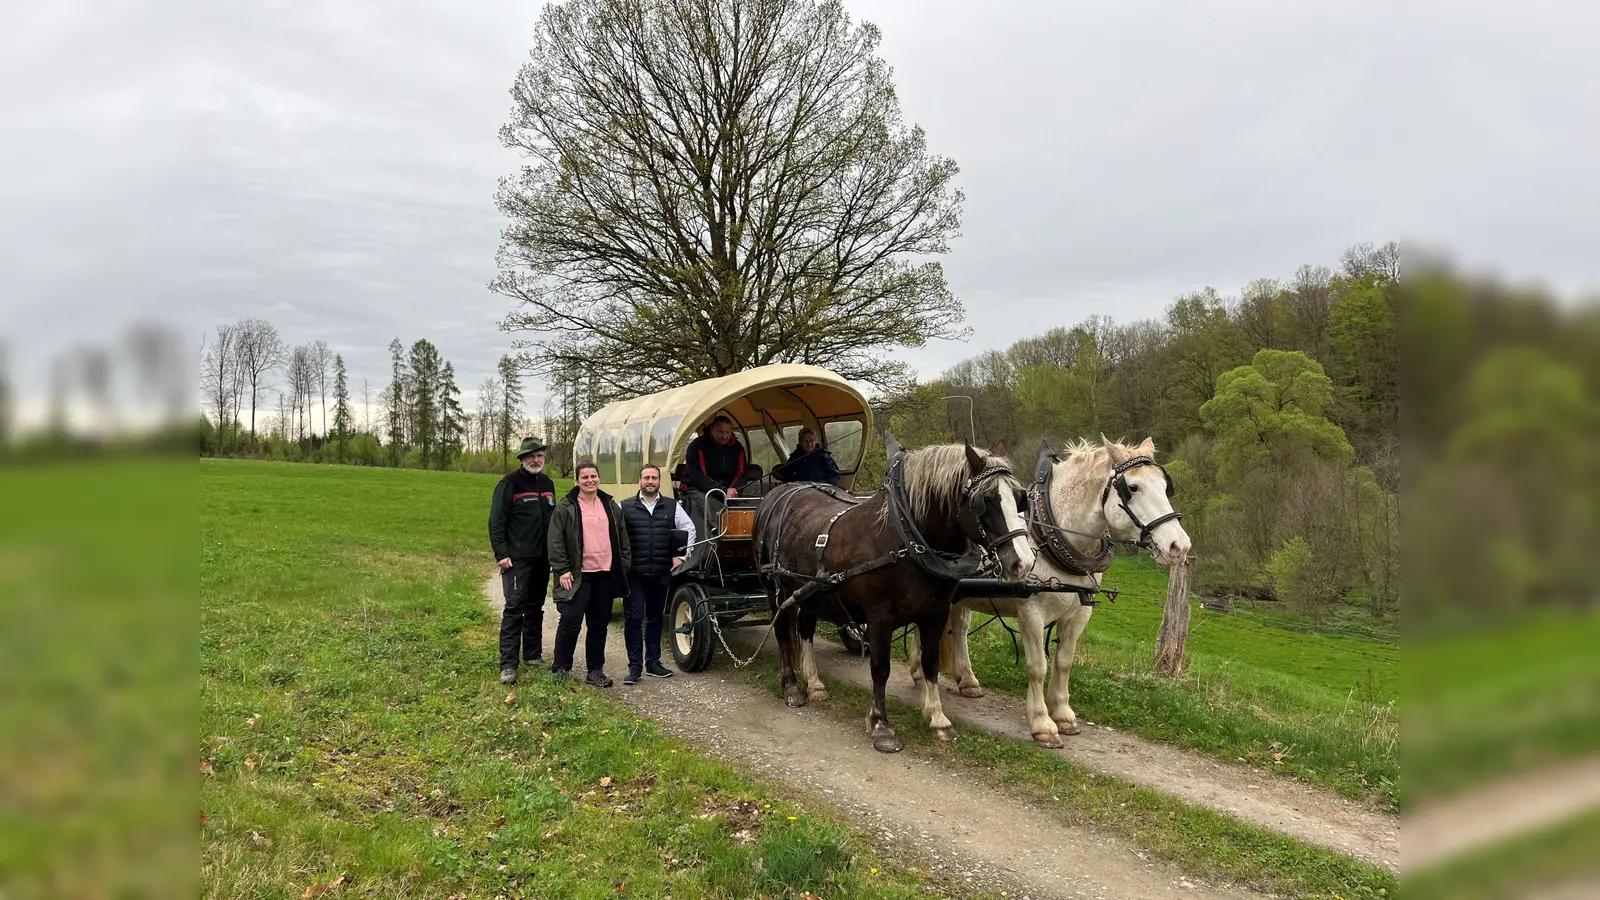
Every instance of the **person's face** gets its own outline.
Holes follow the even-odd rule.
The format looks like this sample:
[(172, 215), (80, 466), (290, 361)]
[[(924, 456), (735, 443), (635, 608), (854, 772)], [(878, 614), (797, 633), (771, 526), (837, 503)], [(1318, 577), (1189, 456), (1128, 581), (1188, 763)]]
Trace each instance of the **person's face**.
[(586, 468), (579, 473), (577, 477), (577, 483), (582, 493), (587, 494), (593, 494), (597, 491), (600, 480), (598, 470), (591, 468)]
[(653, 496), (659, 491), (660, 479), (660, 475), (658, 471), (654, 469), (646, 469), (641, 473), (638, 484), (642, 493), (646, 496)]
[(536, 474), (542, 470), (546, 460), (546, 455), (545, 451), (537, 451), (522, 458), (521, 462), (524, 469), (532, 474)]
[(799, 438), (799, 444), (803, 451), (809, 453), (816, 449), (818, 445), (818, 439), (814, 433), (808, 431), (802, 432)]
[(715, 442), (719, 445), (726, 446), (732, 443), (733, 435), (733, 429), (731, 425), (727, 423), (718, 423), (712, 427), (711, 433)]

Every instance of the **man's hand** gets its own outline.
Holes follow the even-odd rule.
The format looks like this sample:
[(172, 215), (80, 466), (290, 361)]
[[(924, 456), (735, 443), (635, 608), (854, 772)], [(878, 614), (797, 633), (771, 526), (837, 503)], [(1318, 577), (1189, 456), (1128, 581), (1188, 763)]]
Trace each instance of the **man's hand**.
[(561, 575), (559, 581), (560, 586), (565, 590), (569, 590), (572, 588), (573, 580), (573, 576), (571, 572), (568, 572)]
[(683, 560), (681, 557), (674, 557), (672, 560), (671, 568), (676, 569), (682, 564)]
[(738, 489), (730, 487), (726, 492), (728, 497), (733, 498), (739, 496)]
[(502, 570), (511, 568), (513, 564), (511, 559), (506, 558), (504, 559), (500, 559), (497, 564)]

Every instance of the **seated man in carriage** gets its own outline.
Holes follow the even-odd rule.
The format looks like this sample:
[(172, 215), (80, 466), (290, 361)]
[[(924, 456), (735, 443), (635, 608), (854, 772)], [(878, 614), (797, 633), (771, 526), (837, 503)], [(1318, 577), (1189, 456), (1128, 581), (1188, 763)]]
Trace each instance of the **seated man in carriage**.
[(686, 480), (690, 490), (703, 494), (714, 489), (723, 489), (729, 497), (739, 497), (739, 488), (753, 477), (744, 448), (735, 435), (733, 422), (726, 415), (719, 415), (713, 421), (709, 430), (695, 438), (689, 445), (686, 452), (687, 474)]
[(816, 482), (839, 486), (841, 474), (838, 465), (828, 450), (820, 446), (816, 433), (809, 427), (798, 433), (798, 444), (784, 463), (775, 467), (773, 474), (778, 480), (786, 482)]

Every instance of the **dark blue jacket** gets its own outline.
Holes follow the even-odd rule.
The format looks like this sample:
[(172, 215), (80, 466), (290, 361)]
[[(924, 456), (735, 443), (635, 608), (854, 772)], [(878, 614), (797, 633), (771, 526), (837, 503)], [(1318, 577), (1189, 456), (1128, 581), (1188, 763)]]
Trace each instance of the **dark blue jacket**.
[(782, 468), (778, 470), (776, 477), (784, 482), (821, 482), (837, 486), (840, 482), (840, 470), (829, 451), (819, 446), (809, 454), (804, 452), (799, 446), (795, 448)]

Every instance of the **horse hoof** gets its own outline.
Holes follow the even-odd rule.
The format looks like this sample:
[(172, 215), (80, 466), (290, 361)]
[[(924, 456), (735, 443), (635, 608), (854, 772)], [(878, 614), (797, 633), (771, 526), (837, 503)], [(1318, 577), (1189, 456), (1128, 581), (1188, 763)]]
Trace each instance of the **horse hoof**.
[(1081, 729), (1076, 721), (1068, 722), (1062, 722), (1058, 721), (1057, 725), (1060, 734), (1069, 736), (1081, 734)]
[(1037, 744), (1042, 747), (1049, 749), (1060, 749), (1064, 747), (1063, 743), (1057, 735), (1045, 733), (1037, 733), (1032, 736)]
[(891, 734), (875, 738), (873, 742), (873, 748), (879, 752), (888, 753), (893, 753), (901, 751), (904, 745), (900, 738), (897, 735)]
[(934, 728), (935, 735), (942, 741), (949, 742), (956, 740), (957, 735), (953, 727)]
[(969, 698), (980, 698), (985, 696), (985, 692), (981, 687), (973, 686), (962, 686), (958, 691), (961, 696)]
[(813, 691), (809, 692), (808, 696), (811, 701), (825, 701), (831, 698), (826, 689), (818, 689)]
[(785, 699), (787, 706), (793, 708), (797, 708), (805, 706), (807, 701), (805, 695), (797, 693), (786, 694)]

